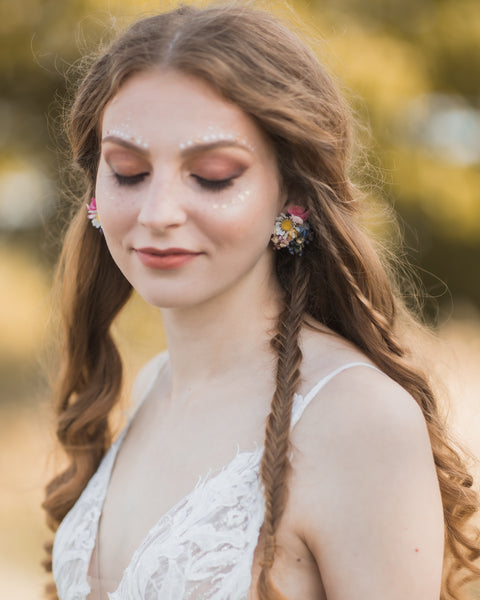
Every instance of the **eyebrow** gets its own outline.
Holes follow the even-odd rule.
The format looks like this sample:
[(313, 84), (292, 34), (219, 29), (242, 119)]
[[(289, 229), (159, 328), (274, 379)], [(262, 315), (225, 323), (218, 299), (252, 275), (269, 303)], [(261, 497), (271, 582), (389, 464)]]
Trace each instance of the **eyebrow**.
[(112, 142), (118, 145), (134, 151), (140, 154), (145, 155), (149, 153), (147, 148), (144, 147), (133, 142), (127, 140), (121, 137), (113, 135), (107, 135), (101, 139), (102, 143), (107, 142)]
[[(219, 140), (211, 142), (200, 142), (192, 143), (192, 145), (181, 149), (181, 155), (187, 157), (220, 148), (229, 147), (239, 148), (251, 153), (252, 151), (243, 143), (233, 140)], [(135, 143), (114, 135), (108, 135), (102, 138), (102, 142), (111, 142), (136, 152), (143, 155), (147, 155), (149, 152), (148, 148), (135, 144)]]
[(186, 157), (204, 152), (206, 152), (220, 148), (226, 148), (230, 147), (239, 148), (244, 150), (250, 153), (252, 152), (245, 143), (240, 142), (233, 139), (226, 139), (224, 140), (220, 140), (209, 142), (194, 142), (190, 145), (186, 147), (181, 149), (181, 155)]

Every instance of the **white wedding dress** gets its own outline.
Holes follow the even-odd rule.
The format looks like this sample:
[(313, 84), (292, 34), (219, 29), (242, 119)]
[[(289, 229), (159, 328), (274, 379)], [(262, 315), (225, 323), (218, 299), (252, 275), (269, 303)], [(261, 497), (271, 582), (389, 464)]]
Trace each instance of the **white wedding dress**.
[[(111, 600), (247, 600), (251, 583), (251, 572), (254, 553), (264, 516), (264, 500), (259, 472), (263, 448), (259, 447), (253, 451), (239, 451), (233, 459), (220, 470), (204, 474), (193, 489), (154, 524), (133, 555), (115, 591), (106, 595)], [(87, 600), (91, 591), (88, 572), (96, 541), (99, 522), (116, 456), (128, 428), (128, 424), (112, 445), (76, 503), (60, 524), (56, 534), (53, 551), (53, 573), (60, 600)], [(324, 385), (340, 372), (355, 366), (365, 366), (379, 370), (367, 363), (355, 362), (341, 366), (325, 377), (305, 396), (295, 394), (290, 427), (295, 426), (307, 406)]]

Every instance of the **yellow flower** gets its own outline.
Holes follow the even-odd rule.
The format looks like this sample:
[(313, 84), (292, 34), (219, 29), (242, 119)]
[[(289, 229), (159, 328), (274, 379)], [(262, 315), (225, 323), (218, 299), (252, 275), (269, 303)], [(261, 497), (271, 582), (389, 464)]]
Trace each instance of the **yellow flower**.
[(291, 220), (287, 218), (288, 219), (284, 219), (281, 224), (281, 229), (284, 231), (289, 231), (293, 228), (293, 224)]

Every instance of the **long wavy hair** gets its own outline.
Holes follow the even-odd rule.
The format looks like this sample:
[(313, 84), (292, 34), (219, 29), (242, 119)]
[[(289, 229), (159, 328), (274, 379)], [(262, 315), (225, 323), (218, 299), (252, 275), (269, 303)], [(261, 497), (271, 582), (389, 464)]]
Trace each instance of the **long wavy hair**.
[[(54, 388), (58, 438), (70, 461), (66, 469), (48, 483), (44, 504), (50, 527), (54, 532), (97, 468), (112, 439), (108, 415), (119, 400), (122, 381), (122, 363), (111, 334), (111, 324), (130, 296), (131, 287), (111, 258), (104, 240), (85, 218), (85, 203), (93, 194), (100, 152), (99, 129), (104, 108), (132, 74), (153, 69), (170, 69), (205, 80), (220, 96), (238, 105), (266, 133), (275, 150), (281, 177), (290, 202), (308, 207), (314, 237), (301, 259), (284, 252), (276, 252), (276, 272), (284, 295), (272, 346), (277, 358), (276, 385), (267, 422), (261, 473), (266, 503), (263, 554), (257, 588), (259, 600), (279, 600), (284, 598), (271, 581), (271, 570), (275, 559), (276, 533), (288, 498), (289, 450), (289, 427), (293, 397), (299, 383), (302, 358), (298, 335), (307, 318), (314, 319), (355, 344), (376, 365), (412, 395), (422, 409), (428, 427), (444, 508), (446, 552), (442, 598), (459, 598), (461, 580), (480, 573), (474, 562), (480, 555), (477, 543), (467, 523), (479, 504), (470, 478), (457, 451), (450, 444), (428, 380), (412, 363), (400, 337), (406, 313), (389, 268), (381, 261), (372, 241), (359, 224), (360, 196), (348, 177), (351, 160), (351, 115), (330, 77), (313, 52), (299, 38), (273, 16), (260, 10), (235, 3), (201, 9), (188, 6), (140, 20), (127, 29), (97, 58), (79, 86), (69, 119), (69, 136), (75, 163), (85, 175), (85, 196), (78, 199), (78, 210), (67, 232), (59, 266), (64, 337), (63, 363)], [(51, 570), (51, 556), (44, 564)]]

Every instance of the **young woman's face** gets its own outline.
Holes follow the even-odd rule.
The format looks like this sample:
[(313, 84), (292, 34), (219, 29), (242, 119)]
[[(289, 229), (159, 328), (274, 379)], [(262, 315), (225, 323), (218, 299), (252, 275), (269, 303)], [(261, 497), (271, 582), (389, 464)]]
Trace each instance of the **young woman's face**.
[(248, 280), (265, 280), (265, 272), (272, 272), (272, 251), (268, 245), (274, 222), (283, 205), (275, 156), (267, 139), (254, 122), (235, 105), (224, 100), (201, 80), (171, 71), (153, 71), (136, 74), (127, 81), (105, 109), (103, 118), (101, 154), (96, 183), (96, 198), (99, 217), (109, 249), (116, 263), (135, 289), (151, 304), (161, 307), (187, 307), (207, 301)]

